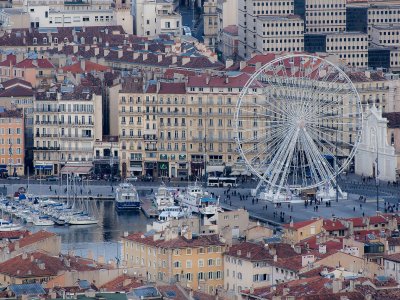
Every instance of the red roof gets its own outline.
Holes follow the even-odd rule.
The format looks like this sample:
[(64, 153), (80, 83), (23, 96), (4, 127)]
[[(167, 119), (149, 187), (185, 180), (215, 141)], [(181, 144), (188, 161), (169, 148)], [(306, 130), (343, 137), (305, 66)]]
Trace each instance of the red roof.
[(270, 62), (276, 58), (276, 54), (270, 53), (266, 53), (268, 54), (259, 54), (255, 55), (247, 61), (247, 65), (254, 65), (257, 63), (265, 64)]
[(74, 64), (62, 67), (61, 70), (63, 70), (63, 72), (70, 72), (75, 74), (80, 73), (88, 72), (89, 73), (93, 71), (102, 72), (110, 71), (111, 70), (109, 67), (89, 61), (85, 61), (84, 64), (85, 70), (82, 69), (82, 65), (80, 61)]
[(73, 270), (80, 271), (96, 270), (105, 267), (102, 265), (98, 267), (93, 264), (93, 261), (84, 259), (78, 257), (60, 256), (50, 256), (41, 252), (35, 252), (28, 254), (22, 254), (16, 257), (10, 259), (0, 264), (0, 274), (6, 274), (10, 276), (20, 278), (50, 276), (56, 276), (61, 271)]
[(33, 244), (51, 237), (56, 236), (56, 235), (57, 234), (46, 231), (38, 231), (38, 232), (30, 234), (26, 236), (15, 242), (9, 244), (8, 246), (10, 251), (14, 251), (16, 243), (19, 243), (19, 247), (22, 248), (27, 246)]
[(4, 89), (7, 89), (14, 86), (23, 86), (27, 88), (32, 88), (32, 87), (31, 83), (20, 78), (12, 78), (12, 79), (2, 82), (1, 83)]
[(285, 224), (283, 225), (285, 228), (297, 230), (304, 227), (314, 223), (318, 221), (319, 220), (305, 220), (307, 221), (303, 221), (294, 223), (290, 224), (292, 223)]
[(175, 74), (178, 74), (188, 76), (194, 76), (196, 73), (193, 71), (182, 69), (172, 69), (170, 68), (165, 71), (164, 76), (166, 78), (173, 78)]
[[(243, 88), (246, 84), (250, 77), (249, 74), (241, 73), (235, 76), (211, 76), (203, 74), (196, 76), (189, 76), (188, 81), (187, 87), (224, 87), (239, 88)], [(253, 87), (263, 87), (259, 82), (255, 81), (253, 83)]]
[(23, 87), (24, 86), (13, 86), (15, 87), (8, 88), (4, 90), (0, 90), (0, 97), (30, 97), (34, 95), (34, 93), (32, 89)]
[(160, 82), (160, 85), (159, 94), (186, 94), (186, 88), (185, 83), (178, 83), (164, 82)]
[(122, 275), (102, 285), (100, 288), (101, 289), (108, 292), (119, 292), (121, 291), (128, 292), (135, 288), (139, 287), (143, 285), (139, 282), (138, 282), (137, 278), (132, 277), (127, 275)]
[(348, 228), (341, 222), (342, 221), (336, 219), (335, 221), (328, 219), (324, 219), (323, 224), (323, 228), (327, 231), (345, 230)]
[(223, 32), (227, 33), (231, 35), (236, 36), (238, 35), (238, 26), (234, 25), (230, 25), (228, 26), (224, 28), (223, 27)]
[(30, 232), (26, 231), (16, 230), (18, 231), (0, 231), (0, 240), (3, 239), (15, 239), (20, 238), (27, 235)]
[(264, 245), (256, 243), (246, 242), (241, 242), (243, 243), (236, 244), (230, 247), (226, 254), (227, 255), (251, 261), (257, 261), (272, 260), (274, 256), (270, 255), (269, 251)]
[(15, 68), (50, 68), (50, 69), (54, 68), (54, 65), (47, 59), (40, 59), (34, 60), (30, 59), (26, 59), (20, 62), (15, 65)]
[(4, 61), (0, 62), (0, 66), (10, 67), (9, 66), (11, 65), (15, 65), (16, 63), (16, 56), (12, 54), (9, 54)]

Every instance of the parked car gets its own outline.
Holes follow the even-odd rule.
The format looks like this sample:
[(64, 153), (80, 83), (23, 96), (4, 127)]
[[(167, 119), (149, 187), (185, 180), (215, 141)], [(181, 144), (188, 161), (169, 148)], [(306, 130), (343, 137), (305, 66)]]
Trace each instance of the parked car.
[(16, 176), (10, 176), (6, 178), (9, 180), (20, 180), (20, 177)]
[(50, 176), (46, 178), (46, 181), (52, 181), (50, 182), (57, 181), (59, 180), (59, 177), (54, 176)]
[(126, 182), (137, 182), (138, 181), (138, 177), (137, 176), (134, 176), (126, 178)]
[(147, 174), (148, 175), (143, 176), (142, 181), (144, 181), (149, 182), (153, 180), (153, 177), (151, 175)]

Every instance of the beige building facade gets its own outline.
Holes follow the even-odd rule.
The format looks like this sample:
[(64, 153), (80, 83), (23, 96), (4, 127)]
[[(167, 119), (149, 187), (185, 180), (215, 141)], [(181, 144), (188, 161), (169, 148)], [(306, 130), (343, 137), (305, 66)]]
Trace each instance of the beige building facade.
[(326, 52), (329, 54), (334, 54), (338, 57), (340, 61), (355, 67), (366, 68), (368, 65), (368, 38), (367, 34), (358, 32), (339, 32), (335, 33), (330, 33), (326, 35)]
[(306, 31), (309, 33), (337, 32), (345, 31), (346, 27), (346, 0), (330, 0), (326, 1), (320, 0), (306, 0), (305, 7), (305, 15)]

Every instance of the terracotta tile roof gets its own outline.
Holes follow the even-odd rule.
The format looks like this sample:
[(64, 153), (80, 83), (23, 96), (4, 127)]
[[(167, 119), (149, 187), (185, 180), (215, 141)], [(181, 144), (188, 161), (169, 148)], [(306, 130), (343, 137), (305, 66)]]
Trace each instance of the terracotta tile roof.
[(93, 72), (93, 71), (102, 72), (110, 71), (112, 69), (111, 68), (87, 60), (84, 64), (85, 69), (83, 71), (81, 62), (77, 62), (77, 63), (59, 68), (64, 72), (70, 72), (76, 74), (76, 73)]
[(142, 286), (143, 286), (143, 283), (139, 282), (137, 278), (129, 276), (130, 275), (122, 275), (102, 285), (100, 288), (102, 291), (113, 292), (128, 292), (135, 288)]
[(299, 255), (288, 258), (278, 258), (277, 261), (273, 261), (272, 264), (273, 266), (278, 267), (282, 269), (289, 270), (293, 271), (298, 272), (303, 268), (302, 263), (302, 255)]
[[(363, 294), (357, 291), (353, 291), (355, 292), (350, 292), (330, 293), (319, 294), (309, 295), (305, 295), (300, 298), (296, 298), (296, 299), (309, 300), (327, 300), (325, 299), (334, 300), (344, 300), (342, 299), (349, 300), (365, 300), (365, 298)], [(382, 300), (381, 298), (378, 299)]]
[(11, 64), (12, 66), (16, 64), (16, 56), (12, 54), (9, 54), (4, 61), (0, 62), (0, 66), (9, 67)]
[[(57, 234), (42, 230), (25, 236), (23, 238), (17, 241), (19, 245), (19, 248), (22, 248), (48, 238), (56, 236), (56, 235)], [(10, 251), (14, 251), (15, 249), (16, 242), (12, 243), (11, 242), (8, 246)]]
[(13, 86), (15, 87), (11, 87), (4, 90), (0, 90), (0, 97), (31, 97), (34, 95), (34, 91), (30, 88), (26, 88), (22, 86)]
[(170, 240), (166, 241), (162, 239), (158, 240), (154, 240), (152, 236), (146, 236), (142, 233), (138, 232), (137, 233), (133, 233), (123, 238), (139, 243), (162, 248), (194, 248), (212, 246), (222, 246), (224, 245), (219, 239), (218, 235), (203, 235), (196, 237), (190, 240), (180, 236), (175, 239)]
[(386, 255), (384, 257), (385, 259), (396, 262), (400, 262), (400, 253), (394, 253), (396, 254)]
[(374, 235), (376, 239), (378, 238), (381, 232), (381, 230), (377, 230), (379, 229), (375, 230), (363, 230), (355, 231), (354, 234), (354, 239), (358, 241), (366, 241), (370, 240), (368, 238), (369, 235)]
[(196, 75), (195, 71), (182, 69), (174, 69), (168, 68), (164, 73), (164, 77), (167, 78), (174, 78), (174, 75), (177, 74), (183, 75), (186, 76), (194, 76)]
[[(187, 86), (190, 87), (224, 87), (239, 88), (243, 88), (245, 84), (246, 84), (250, 77), (248, 74), (242, 73), (237, 74), (239, 75), (233, 76), (211, 76), (202, 74), (202, 75), (193, 76), (189, 76)], [(261, 87), (262, 85), (258, 82), (254, 81), (253, 84), (254, 87)]]
[(29, 232), (28, 231), (24, 231), (18, 230), (16, 231), (0, 231), (0, 239), (15, 239), (23, 237), (29, 234)]
[(34, 68), (49, 69), (53, 69), (54, 67), (54, 65), (47, 59), (39, 59), (35, 60), (29, 59), (24, 59), (24, 60), (20, 62), (15, 65), (15, 68)]
[(227, 252), (224, 254), (231, 256), (243, 259), (243, 260), (256, 261), (273, 260), (273, 256), (270, 254), (268, 249), (263, 245), (258, 243), (246, 242), (242, 242), (231, 246)]
[(178, 83), (164, 82), (160, 82), (159, 94), (186, 94), (186, 87), (185, 83)]
[(314, 223), (318, 221), (319, 220), (305, 220), (307, 221), (296, 222), (292, 224), (291, 223), (285, 224), (283, 226), (288, 229), (298, 230), (299, 229)]
[(346, 230), (347, 228), (340, 220), (336, 219), (335, 221), (328, 219), (324, 219), (323, 223), (323, 227), (326, 231), (330, 232), (328, 231)]
[(294, 250), (292, 246), (288, 244), (284, 243), (275, 243), (268, 246), (271, 248), (273, 247), (276, 251), (276, 254), (278, 258), (289, 258), (298, 255)]
[(39, 277), (46, 276), (56, 276), (61, 271), (73, 270), (80, 271), (96, 270), (105, 267), (101, 266), (97, 267), (92, 261), (83, 259), (77, 257), (61, 256), (57, 257), (51, 256), (41, 252), (34, 252), (26, 255), (26, 257), (22, 254), (16, 257), (10, 259), (0, 264), (0, 274), (3, 274), (19, 278)]
[(14, 86), (23, 86), (27, 88), (32, 88), (32, 87), (31, 83), (20, 78), (14, 78), (3, 82), (1, 82), (1, 86), (2, 85), (4, 89), (7, 89)]
[(257, 63), (265, 64), (270, 62), (276, 58), (276, 54), (270, 53), (266, 54), (261, 54), (255, 55), (247, 61), (247, 65), (254, 65)]
[(331, 272), (335, 270), (336, 269), (332, 267), (328, 267), (326, 266), (321, 265), (316, 268), (309, 271), (304, 272), (300, 274), (299, 275), (300, 278), (308, 278), (318, 276), (320, 276), (321, 272), (323, 272), (324, 270), (328, 270), (326, 271)]

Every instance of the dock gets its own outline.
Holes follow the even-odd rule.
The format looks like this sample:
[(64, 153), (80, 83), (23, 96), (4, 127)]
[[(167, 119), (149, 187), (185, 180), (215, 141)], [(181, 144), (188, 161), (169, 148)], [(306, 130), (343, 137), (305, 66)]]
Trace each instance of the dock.
[(144, 198), (142, 201), (141, 208), (144, 214), (147, 218), (156, 218), (159, 216), (159, 212), (154, 205), (151, 199), (147, 198)]

